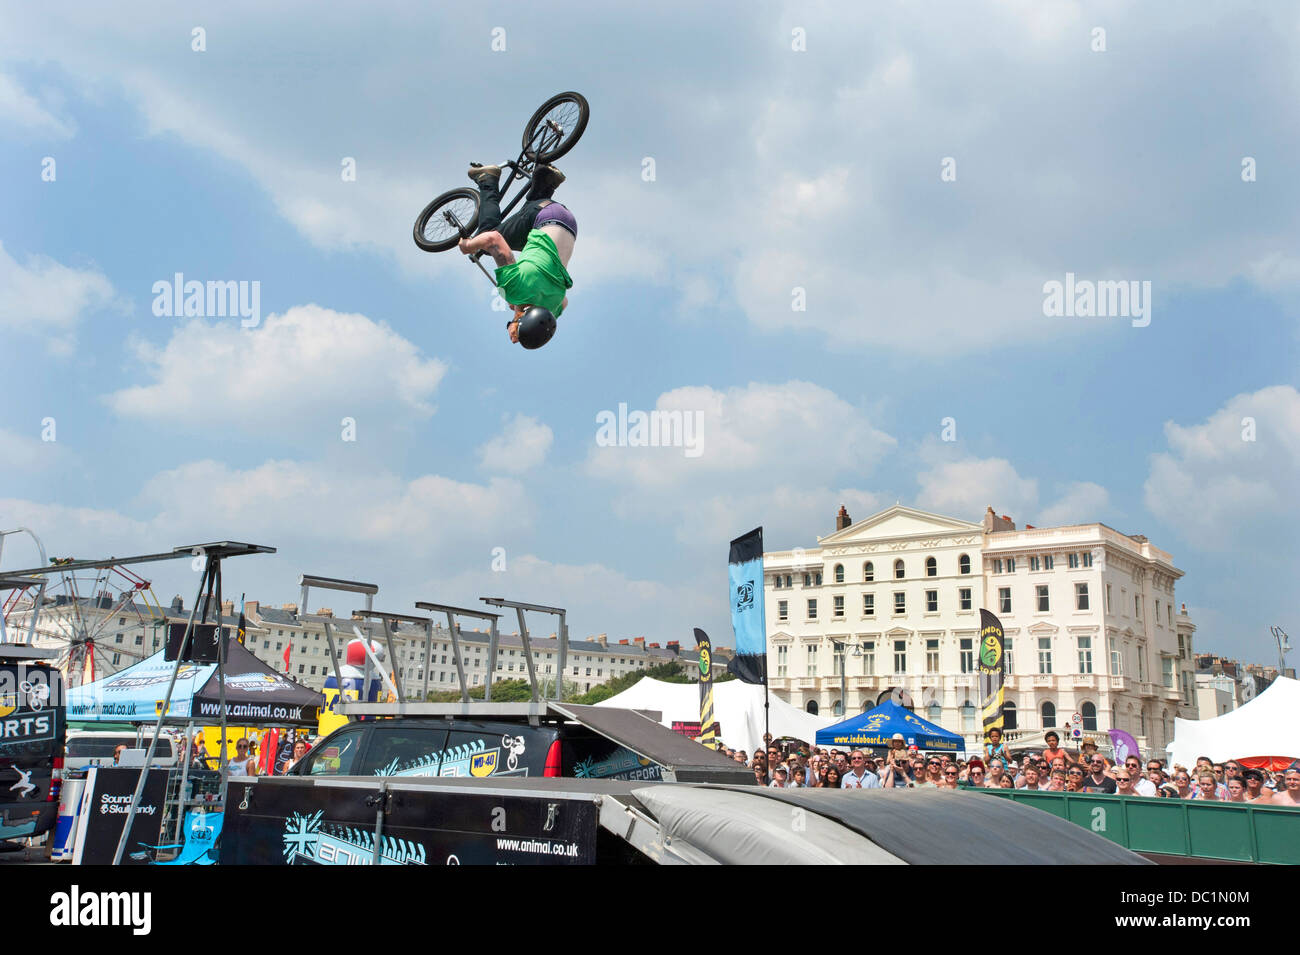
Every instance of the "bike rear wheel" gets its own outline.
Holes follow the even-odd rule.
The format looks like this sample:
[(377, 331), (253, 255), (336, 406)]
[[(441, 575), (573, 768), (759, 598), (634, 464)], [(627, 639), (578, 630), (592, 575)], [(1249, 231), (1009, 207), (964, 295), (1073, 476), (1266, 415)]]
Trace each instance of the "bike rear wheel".
[(469, 235), (473, 235), (478, 224), (480, 195), (477, 190), (465, 187), (451, 190), (440, 195), (427, 205), (417, 218), (413, 231), (414, 242), (422, 250), (430, 253), (445, 251), (457, 246), (462, 236), (461, 232), (444, 214), (450, 211)]
[(548, 164), (567, 153), (577, 142), (585, 130), (590, 114), (589, 104), (582, 94), (570, 91), (553, 96), (536, 111), (526, 126), (523, 136), (523, 154), (537, 164)]

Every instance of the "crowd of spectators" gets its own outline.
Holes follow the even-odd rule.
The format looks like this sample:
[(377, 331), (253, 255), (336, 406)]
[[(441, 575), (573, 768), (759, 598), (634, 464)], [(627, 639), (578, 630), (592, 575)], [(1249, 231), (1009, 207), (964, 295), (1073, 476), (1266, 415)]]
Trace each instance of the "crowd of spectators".
[(1023, 753), (1018, 760), (1007, 753), (998, 733), (984, 746), (984, 754), (964, 759), (948, 753), (921, 753), (916, 746), (906, 747), (902, 735), (896, 733), (885, 754), (878, 757), (868, 750), (812, 747), (805, 743), (769, 741), (766, 750), (751, 754), (723, 746), (721, 751), (754, 770), (756, 784), (780, 788), (1000, 788), (1219, 801), (1300, 807), (1300, 759), (1278, 774), (1246, 767), (1235, 759), (1218, 763), (1200, 756), (1192, 768), (1154, 758), (1144, 760), (1130, 754), (1120, 763), (1105, 757), (1092, 740), (1084, 740), (1077, 751), (1062, 749), (1058, 734), (1048, 732), (1045, 750)]

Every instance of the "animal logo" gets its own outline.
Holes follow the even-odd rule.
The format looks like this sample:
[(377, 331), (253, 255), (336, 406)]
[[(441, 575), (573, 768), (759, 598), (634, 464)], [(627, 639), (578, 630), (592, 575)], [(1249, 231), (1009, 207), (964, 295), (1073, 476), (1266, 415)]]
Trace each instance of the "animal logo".
[(524, 753), (526, 745), (525, 740), (523, 736), (512, 736), (508, 734), (502, 737), (502, 747), (508, 751), (507, 766), (508, 770), (513, 771), (517, 769), (518, 763), (518, 757)]
[(18, 790), (19, 794), (19, 798), (28, 798), (38, 787), (30, 782), (31, 775), (33, 771), (30, 770), (25, 772), (12, 765), (11, 767), (18, 776), (18, 780), (10, 787), (10, 791)]

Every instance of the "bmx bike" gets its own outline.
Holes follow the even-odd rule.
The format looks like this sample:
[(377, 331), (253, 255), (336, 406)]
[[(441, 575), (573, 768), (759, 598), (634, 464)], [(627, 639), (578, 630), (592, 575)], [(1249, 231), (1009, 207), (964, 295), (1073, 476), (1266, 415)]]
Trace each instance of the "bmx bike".
[[(590, 111), (587, 100), (580, 93), (569, 91), (552, 96), (536, 110), (524, 129), (520, 156), (502, 166), (510, 172), (501, 185), (502, 200), (501, 217), (506, 219), (526, 194), (537, 166), (549, 164), (565, 154), (575, 145), (586, 129)], [(432, 253), (446, 251), (457, 246), (461, 238), (473, 236), (478, 225), (480, 196), (477, 189), (466, 187), (447, 191), (433, 199), (418, 216), (413, 229), (414, 242), (421, 250)], [(503, 201), (516, 181), (520, 184), (519, 191), (507, 202)]]

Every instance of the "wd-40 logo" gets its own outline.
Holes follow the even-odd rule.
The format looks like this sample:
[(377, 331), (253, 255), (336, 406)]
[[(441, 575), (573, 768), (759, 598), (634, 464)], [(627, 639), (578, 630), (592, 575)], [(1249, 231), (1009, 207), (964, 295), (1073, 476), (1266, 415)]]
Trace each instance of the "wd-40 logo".
[(471, 756), (470, 767), (470, 774), (474, 777), (485, 777), (491, 775), (495, 770), (499, 751), (495, 749), (489, 752), (481, 753)]
[(751, 609), (754, 605), (754, 581), (750, 580), (737, 585), (736, 596), (736, 609), (739, 610)]

